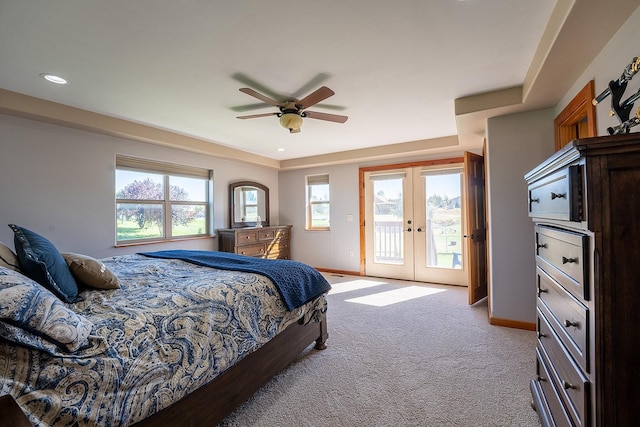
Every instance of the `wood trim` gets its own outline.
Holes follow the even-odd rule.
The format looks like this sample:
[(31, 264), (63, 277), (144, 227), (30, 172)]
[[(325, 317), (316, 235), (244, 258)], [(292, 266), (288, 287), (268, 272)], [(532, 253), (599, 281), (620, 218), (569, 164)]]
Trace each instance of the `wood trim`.
[(423, 161), (399, 163), (400, 164), (389, 164), (364, 167), (359, 168), (359, 207), (360, 243), (360, 271), (359, 275), (364, 276), (365, 274), (365, 256), (366, 252), (365, 243), (365, 223), (364, 182), (364, 178), (365, 172), (378, 171), (394, 169), (429, 166), (436, 166), (453, 164), (464, 163), (464, 157), (457, 157), (453, 158), (449, 158)]
[(342, 270), (334, 269), (322, 268), (316, 267), (316, 270), (326, 273), (333, 274), (347, 275), (354, 276), (362, 276), (361, 272), (356, 271)]
[(497, 318), (490, 315), (489, 320), (489, 324), (496, 326), (500, 326), (513, 328), (534, 331), (536, 331), (536, 324), (531, 322), (527, 322), (508, 319)]
[[(564, 146), (573, 139), (597, 136), (596, 109), (592, 102), (595, 96), (595, 85), (594, 80), (590, 80), (584, 87), (569, 103), (554, 120), (555, 134), (555, 147), (557, 152)], [(581, 122), (586, 118), (586, 124)]]

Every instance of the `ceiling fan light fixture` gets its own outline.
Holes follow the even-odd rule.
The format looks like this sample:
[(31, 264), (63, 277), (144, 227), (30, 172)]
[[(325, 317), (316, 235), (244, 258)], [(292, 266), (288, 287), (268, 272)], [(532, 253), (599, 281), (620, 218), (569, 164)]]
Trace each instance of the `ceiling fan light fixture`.
[(299, 132), (302, 124), (302, 118), (299, 114), (295, 113), (283, 113), (280, 117), (280, 123), (282, 127), (289, 129), (290, 133), (295, 133)]

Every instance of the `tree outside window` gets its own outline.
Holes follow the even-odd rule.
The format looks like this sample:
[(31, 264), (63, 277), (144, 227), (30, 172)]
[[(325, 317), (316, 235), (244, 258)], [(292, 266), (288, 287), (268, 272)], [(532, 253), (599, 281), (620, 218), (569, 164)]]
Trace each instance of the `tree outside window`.
[[(116, 170), (116, 243), (130, 243), (140, 241), (165, 240), (208, 235), (210, 226), (209, 213), (209, 179), (204, 178), (204, 171), (198, 176), (181, 176), (153, 171), (134, 170), (127, 161), (119, 160)], [(134, 167), (140, 163), (149, 168), (144, 160), (136, 160)], [(158, 164), (158, 169), (162, 169), (162, 164)], [(150, 166), (156, 166), (155, 162)]]

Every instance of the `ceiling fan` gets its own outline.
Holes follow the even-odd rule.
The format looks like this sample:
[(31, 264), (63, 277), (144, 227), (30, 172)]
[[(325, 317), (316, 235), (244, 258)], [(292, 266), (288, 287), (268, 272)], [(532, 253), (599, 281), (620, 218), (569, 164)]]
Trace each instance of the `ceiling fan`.
[(279, 108), (279, 112), (239, 116), (237, 118), (242, 119), (246, 119), (271, 116), (276, 114), (280, 119), (280, 124), (285, 128), (289, 129), (290, 133), (298, 133), (302, 124), (303, 118), (310, 118), (341, 123), (347, 122), (348, 117), (346, 116), (310, 111), (306, 111), (306, 109), (334, 95), (334, 91), (324, 86), (323, 86), (300, 100), (291, 100), (282, 102), (278, 102), (249, 88), (239, 88), (240, 91), (256, 98), (268, 104)]

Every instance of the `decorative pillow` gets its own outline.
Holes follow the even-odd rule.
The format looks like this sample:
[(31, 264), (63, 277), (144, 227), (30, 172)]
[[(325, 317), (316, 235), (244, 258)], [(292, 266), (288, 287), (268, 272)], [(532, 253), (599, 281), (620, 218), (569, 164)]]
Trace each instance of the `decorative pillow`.
[(20, 271), (19, 266), (18, 260), (15, 253), (8, 247), (1, 242), (0, 243), (0, 266), (9, 268), (16, 271)]
[(17, 272), (4, 267), (0, 267), (0, 337), (20, 345), (45, 351), (55, 356), (61, 350), (65, 352), (75, 352), (88, 345), (88, 338), (92, 328), (92, 323), (80, 315), (67, 308), (55, 295), (31, 279)]
[(101, 261), (86, 255), (71, 253), (61, 253), (66, 262), (72, 274), (77, 282), (93, 288), (102, 289), (119, 289), (120, 287), (118, 280), (114, 273), (105, 266)]
[(39, 283), (51, 291), (65, 302), (74, 302), (78, 300), (78, 287), (63, 257), (51, 242), (37, 233), (13, 224), (8, 225), (14, 232), (14, 244), (22, 273)]

